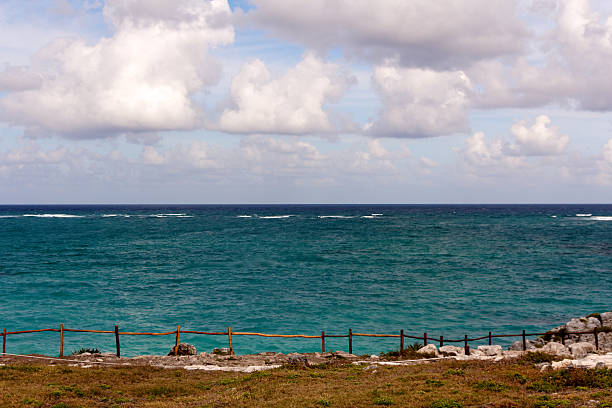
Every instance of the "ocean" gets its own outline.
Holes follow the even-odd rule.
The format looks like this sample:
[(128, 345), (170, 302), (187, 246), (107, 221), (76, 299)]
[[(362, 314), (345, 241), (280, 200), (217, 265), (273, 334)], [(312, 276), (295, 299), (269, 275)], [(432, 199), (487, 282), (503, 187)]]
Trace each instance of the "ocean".
[[(178, 324), (184, 330), (219, 331), (227, 330), (285, 334), (347, 334), (349, 327), (355, 332), (423, 335), (457, 337), (546, 330), (577, 316), (612, 310), (612, 205), (106, 205), (0, 206), (0, 327), (9, 331), (63, 327), (81, 329), (113, 330), (116, 323), (121, 331), (173, 331)], [(321, 339), (283, 339), (234, 336), (234, 348), (237, 354), (261, 352), (319, 352)], [(36, 333), (7, 336), (7, 353), (36, 353), (55, 355), (59, 352), (59, 333)], [(174, 341), (174, 336), (121, 336), (122, 355), (167, 354)], [(65, 333), (64, 354), (86, 346), (114, 352), (114, 335)], [(397, 339), (355, 337), (352, 350), (357, 354), (376, 353), (399, 348)], [(204, 351), (227, 346), (227, 337), (181, 334), (181, 339)], [(347, 350), (347, 338), (326, 339), (327, 349)]]

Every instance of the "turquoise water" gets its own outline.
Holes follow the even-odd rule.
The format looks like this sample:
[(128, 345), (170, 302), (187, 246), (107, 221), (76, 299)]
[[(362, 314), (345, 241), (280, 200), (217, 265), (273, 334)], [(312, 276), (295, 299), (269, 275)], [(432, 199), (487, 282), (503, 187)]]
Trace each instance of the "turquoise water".
[[(230, 325), (232, 330), (288, 334), (345, 334), (350, 327), (356, 332), (423, 334), (452, 338), (526, 330), (546, 330), (575, 316), (612, 309), (612, 231), (612, 205), (578, 206), (517, 206), (45, 206), (0, 206), (0, 326), (12, 330), (65, 327), (112, 330), (117, 323), (122, 331), (172, 331), (179, 324), (186, 330), (223, 331)], [(319, 351), (320, 340), (234, 337), (236, 353), (271, 351)], [(8, 336), (7, 353), (57, 353), (59, 344), (57, 332)], [(175, 339), (171, 337), (138, 337), (121, 337), (123, 355), (166, 353)], [(114, 351), (113, 335), (66, 333), (65, 354), (84, 346)], [(355, 338), (354, 352), (371, 353), (397, 348), (397, 340)], [(227, 337), (182, 335), (180, 339), (195, 344), (201, 352), (227, 344)], [(347, 350), (347, 339), (327, 339), (327, 348)]]

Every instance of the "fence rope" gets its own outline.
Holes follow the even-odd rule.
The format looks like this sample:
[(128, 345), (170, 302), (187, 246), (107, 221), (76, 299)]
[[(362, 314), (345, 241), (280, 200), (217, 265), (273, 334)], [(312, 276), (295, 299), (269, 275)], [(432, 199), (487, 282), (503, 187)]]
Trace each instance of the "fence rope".
[(422, 337), (418, 336), (406, 335), (402, 329), (399, 334), (380, 334), (356, 333), (349, 329), (349, 335), (326, 335), (324, 331), (319, 335), (291, 334), (269, 334), (253, 332), (233, 332), (229, 326), (226, 332), (208, 332), (188, 330), (182, 330), (178, 325), (176, 330), (165, 332), (119, 332), (117, 324), (114, 331), (108, 330), (73, 329), (65, 328), (60, 323), (60, 329), (43, 329), (14, 331), (10, 332), (4, 328), (2, 334), (2, 355), (10, 355), (5, 353), (7, 338), (10, 335), (45, 332), (60, 332), (60, 357), (63, 357), (63, 342), (64, 332), (91, 333), (115, 334), (116, 340), (117, 356), (120, 356), (119, 335), (148, 336), (165, 336), (175, 334), (176, 338), (175, 355), (178, 351), (179, 333), (209, 335), (228, 335), (231, 355), (233, 353), (232, 336), (255, 336), (273, 338), (296, 338), (321, 339), (322, 347), (322, 352), (325, 352), (325, 338), (347, 338), (349, 343), (349, 352), (352, 353), (352, 343), (353, 337), (396, 338), (400, 338), (400, 348), (403, 352), (404, 339), (409, 338), (417, 340), (423, 340), (425, 346), (428, 341), (437, 342), (442, 346), (444, 341), (448, 343), (464, 343), (466, 352), (469, 356), (469, 349), (468, 342), (478, 341), (488, 339), (490, 345), (492, 338), (522, 337), (523, 350), (526, 350), (526, 337), (550, 335), (560, 336), (563, 344), (566, 336), (573, 335), (594, 334), (596, 347), (598, 349), (598, 334), (612, 331), (610, 327), (595, 328), (591, 330), (570, 332), (561, 330), (541, 333), (526, 333), (525, 329), (521, 334), (501, 334), (495, 335), (490, 332), (487, 336), (468, 338), (467, 333), (463, 339), (444, 339), (442, 335), (438, 338), (428, 336), (426, 332)]

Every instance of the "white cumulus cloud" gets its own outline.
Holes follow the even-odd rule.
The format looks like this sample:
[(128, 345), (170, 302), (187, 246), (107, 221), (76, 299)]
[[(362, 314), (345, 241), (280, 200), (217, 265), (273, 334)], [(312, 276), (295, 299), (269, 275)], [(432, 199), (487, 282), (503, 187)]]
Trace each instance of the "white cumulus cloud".
[(325, 103), (338, 101), (355, 79), (334, 63), (325, 62), (311, 53), (306, 53), (300, 63), (280, 77), (275, 77), (261, 60), (257, 59), (245, 64), (232, 81), (230, 91), (230, 98), (234, 107), (223, 110), (219, 122), (219, 128), (225, 132), (236, 133), (265, 133), (288, 134), (327, 133), (337, 131), (336, 127), (324, 108)]
[(230, 10), (226, 0), (201, 1), (197, 0), (106, 0), (104, 15), (114, 31), (112, 36), (91, 44), (80, 38), (62, 38), (53, 41), (37, 53), (31, 68), (42, 78), (38, 88), (12, 92), (0, 99), (1, 119), (9, 123), (27, 127), (31, 132), (44, 131), (84, 138), (112, 132), (131, 132), (194, 128), (200, 124), (201, 117), (191, 98), (192, 94), (207, 85), (216, 82), (219, 72), (218, 63), (208, 55), (207, 50), (212, 46), (232, 43), (234, 35), (230, 20)]
[(404, 68), (388, 63), (375, 67), (373, 75), (373, 83), (382, 100), (382, 106), (379, 117), (375, 122), (366, 124), (366, 132), (378, 136), (418, 138), (436, 136), (469, 130), (468, 121), (469, 96), (472, 86), (470, 81), (463, 71), (434, 71), (429, 69), (411, 68)]
[(570, 141), (569, 135), (559, 134), (558, 128), (551, 125), (551, 121), (549, 117), (545, 115), (540, 115), (535, 120), (534, 124), (530, 126), (528, 121), (520, 121), (516, 123), (511, 127), (510, 132), (515, 139), (516, 143), (510, 146), (510, 150), (515, 154), (531, 156), (535, 156), (539, 155), (543, 156), (560, 154), (564, 152)]
[(292, 40), (317, 49), (329, 49), (333, 47), (344, 47), (347, 53), (361, 55), (379, 62), (382, 58), (399, 57), (403, 65), (422, 65), (448, 68), (478, 59), (516, 53), (522, 49), (527, 32), (516, 16), (516, 2), (509, 0), (447, 0), (443, 2), (427, 0), (380, 0), (376, 1), (362, 0), (305, 0), (254, 0), (255, 9), (247, 14), (247, 19), (274, 33), (284, 40)]

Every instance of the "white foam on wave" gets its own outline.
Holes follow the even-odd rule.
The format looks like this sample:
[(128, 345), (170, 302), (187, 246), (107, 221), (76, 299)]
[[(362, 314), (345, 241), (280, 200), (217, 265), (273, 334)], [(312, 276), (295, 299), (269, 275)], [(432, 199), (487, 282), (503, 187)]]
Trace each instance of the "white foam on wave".
[(104, 214), (101, 216), (105, 218), (114, 217), (121, 217), (128, 218), (132, 216), (133, 215), (125, 214)]
[(23, 217), (27, 217), (46, 218), (84, 218), (84, 216), (75, 215), (71, 214), (24, 214)]
[(589, 219), (595, 220), (602, 221), (612, 221), (612, 216), (594, 216)]
[(0, 218), (16, 218), (20, 216), (14, 215), (1, 215)]
[(354, 218), (354, 216), (333, 215), (332, 215), (321, 215), (317, 218), (324, 219), (328, 218), (341, 219), (347, 219)]
[(557, 215), (553, 215), (550, 217), (554, 218), (557, 218)]
[(240, 215), (236, 216), (236, 218), (252, 218), (252, 216), (250, 215)]
[(383, 215), (382, 213), (373, 213), (370, 215), (366, 215), (361, 217), (361, 218), (372, 219), (377, 218)]
[(578, 213), (580, 214), (575, 214), (576, 217), (590, 217), (593, 215), (590, 213)]
[(289, 218), (295, 216), (293, 215), (276, 215), (272, 216), (260, 216), (257, 218), (264, 219), (284, 219)]
[(383, 216), (383, 214), (381, 213), (372, 213), (371, 215), (375, 217), (378, 216)]

